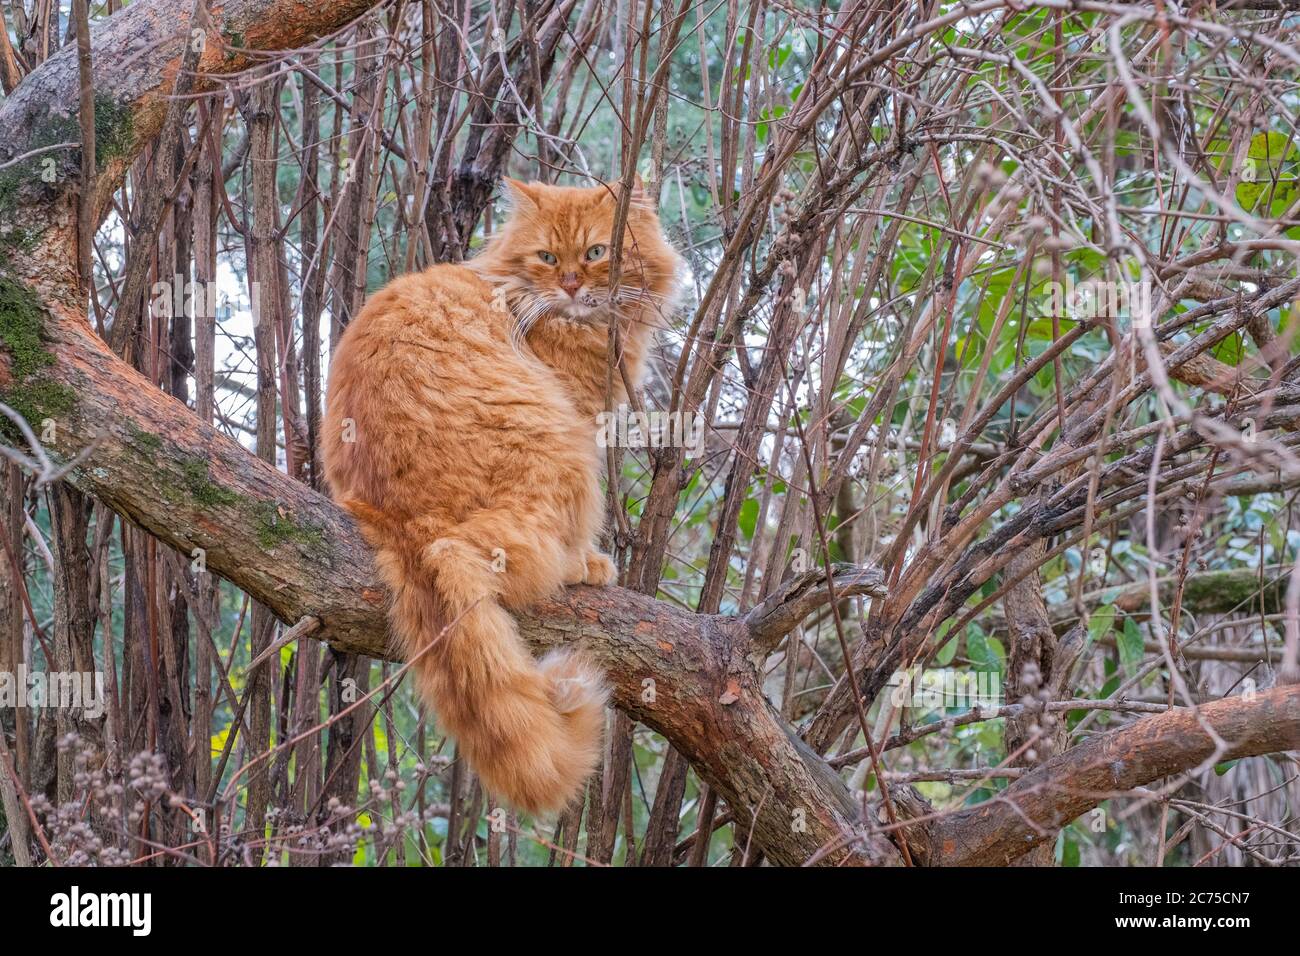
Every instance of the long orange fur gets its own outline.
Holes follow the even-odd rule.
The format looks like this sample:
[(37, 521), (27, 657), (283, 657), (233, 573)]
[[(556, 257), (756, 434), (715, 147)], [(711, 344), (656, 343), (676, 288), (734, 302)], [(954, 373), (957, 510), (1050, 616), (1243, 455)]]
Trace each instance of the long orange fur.
[[(421, 691), (489, 791), (514, 808), (533, 813), (554, 813), (576, 797), (599, 757), (607, 691), (598, 669), (580, 653), (557, 650), (534, 662), (510, 614), (554, 594), (566, 583), (611, 584), (616, 570), (595, 542), (603, 521), (596, 416), (606, 405), (610, 313), (617, 317), (623, 365), (634, 382), (641, 374), (652, 329), (671, 304), (679, 263), (639, 185), (632, 195), (624, 234), (621, 277), (611, 297), (610, 243), (618, 192), (509, 182), (513, 212), (478, 257), (463, 265), (440, 265), (396, 279), (372, 297), (341, 338), (331, 361), (324, 458), (331, 493), (354, 514), (373, 549), (390, 595), (390, 624), (409, 660), (434, 642), (414, 665)], [(614, 374), (614, 404), (626, 400), (621, 374)]]

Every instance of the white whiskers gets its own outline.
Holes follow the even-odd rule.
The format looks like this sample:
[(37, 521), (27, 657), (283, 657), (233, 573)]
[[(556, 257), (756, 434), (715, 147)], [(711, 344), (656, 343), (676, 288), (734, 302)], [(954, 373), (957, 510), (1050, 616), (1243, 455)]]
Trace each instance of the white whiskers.
[(530, 351), (527, 344), (527, 335), (538, 321), (550, 311), (550, 305), (541, 296), (531, 295), (512, 308), (515, 320), (511, 327), (509, 337), (513, 350), (521, 356)]
[(651, 292), (647, 289), (634, 287), (621, 287), (614, 292), (613, 300), (617, 305), (625, 308), (639, 306), (648, 306), (661, 318), (665, 318), (675, 309), (672, 300), (668, 297)]
[[(582, 319), (568, 319), (547, 297), (513, 283), (499, 285), (511, 314), (508, 337), (512, 350), (520, 356), (532, 356), (527, 338), (538, 322), (548, 319), (575, 323), (580, 326), (605, 323), (608, 313), (599, 307)], [(649, 309), (663, 318), (674, 309), (672, 299), (635, 286), (624, 286), (617, 288), (607, 302), (624, 319), (635, 318), (635, 312)]]

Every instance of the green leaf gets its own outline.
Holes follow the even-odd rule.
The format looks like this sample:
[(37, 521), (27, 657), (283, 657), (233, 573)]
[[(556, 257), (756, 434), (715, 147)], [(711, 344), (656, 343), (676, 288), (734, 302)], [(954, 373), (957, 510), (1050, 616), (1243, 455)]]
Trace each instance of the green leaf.
[(967, 632), (966, 639), (967, 657), (973, 665), (986, 665), (994, 663), (993, 655), (988, 645), (987, 638), (981, 630), (971, 625)]
[(939, 640), (943, 641), (934, 659), (937, 666), (945, 667), (951, 663), (956, 655), (959, 643), (955, 636), (948, 636), (945, 642), (945, 632), (951, 624), (950, 618), (941, 629)]
[(747, 540), (752, 540), (754, 536), (759, 509), (759, 503), (757, 499), (751, 497), (744, 501), (738, 515), (738, 526)]
[(1064, 867), (1078, 867), (1080, 864), (1080, 848), (1078, 842), (1073, 839), (1067, 838), (1063, 840), (1061, 850), (1060, 865)]
[(990, 655), (990, 662), (997, 670), (1005, 670), (1005, 665), (1007, 657), (1005, 648), (1000, 640), (995, 637), (987, 637), (987, 645)]
[(1240, 364), (1244, 352), (1241, 334), (1235, 333), (1226, 337), (1213, 347), (1212, 352), (1215, 358), (1224, 363), (1234, 367)]
[(788, 43), (773, 49), (769, 53), (769, 67), (776, 69), (783, 65), (792, 53), (792, 47)]
[(1122, 665), (1126, 672), (1131, 672), (1140, 666), (1144, 651), (1144, 641), (1140, 630), (1136, 622), (1132, 617), (1126, 616), (1124, 620), (1124, 625), (1117, 637), (1117, 644)]
[[(1277, 132), (1260, 132), (1253, 137), (1240, 172), (1241, 180), (1236, 189), (1236, 199), (1243, 209), (1261, 215), (1281, 215), (1293, 203), (1297, 188), (1295, 163), (1297, 150), (1293, 142), (1284, 134)], [(1289, 171), (1283, 169), (1288, 165), (1292, 167)]]
[(1088, 642), (1089, 646), (1102, 638), (1111, 630), (1116, 614), (1116, 610), (1113, 604), (1107, 604), (1095, 610), (1090, 617), (1088, 625)]

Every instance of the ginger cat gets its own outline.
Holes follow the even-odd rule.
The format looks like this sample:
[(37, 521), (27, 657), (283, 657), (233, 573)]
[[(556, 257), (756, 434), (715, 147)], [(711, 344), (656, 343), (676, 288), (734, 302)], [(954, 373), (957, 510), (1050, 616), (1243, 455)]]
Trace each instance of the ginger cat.
[[(599, 757), (607, 691), (601, 673), (581, 654), (557, 650), (534, 662), (510, 615), (572, 583), (612, 584), (616, 568), (595, 542), (603, 521), (596, 414), (605, 408), (610, 308), (616, 312), (625, 367), (634, 384), (641, 374), (652, 329), (671, 306), (680, 259), (665, 239), (656, 214), (637, 181), (624, 233), (621, 276), (610, 294), (610, 249), (618, 189), (558, 187), (507, 180), (513, 210), (479, 255), (464, 265), (444, 264), (398, 278), (372, 297), (341, 338), (331, 362), (324, 449), (327, 479), (334, 497), (353, 514), (377, 555), (377, 567), (390, 592), (390, 623), (408, 659), (423, 652), (414, 667), (420, 689), (488, 790), (509, 805), (530, 813), (554, 813), (576, 797)], [(613, 405), (626, 400), (621, 374), (615, 371)]]

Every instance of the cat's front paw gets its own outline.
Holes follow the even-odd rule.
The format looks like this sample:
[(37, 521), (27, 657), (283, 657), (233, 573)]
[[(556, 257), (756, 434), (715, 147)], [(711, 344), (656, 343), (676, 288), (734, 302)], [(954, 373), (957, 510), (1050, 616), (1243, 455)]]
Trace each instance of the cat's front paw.
[(587, 551), (585, 558), (586, 570), (584, 578), (584, 583), (597, 586), (608, 586), (614, 584), (617, 579), (617, 570), (611, 558), (602, 552), (594, 551)]

